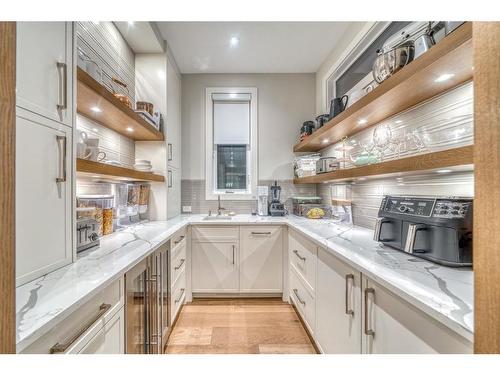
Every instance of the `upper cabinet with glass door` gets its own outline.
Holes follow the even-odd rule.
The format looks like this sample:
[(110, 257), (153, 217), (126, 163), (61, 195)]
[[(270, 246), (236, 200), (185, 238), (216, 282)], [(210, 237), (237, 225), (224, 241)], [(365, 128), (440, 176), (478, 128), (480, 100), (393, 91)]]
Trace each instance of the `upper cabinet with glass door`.
[(66, 125), (72, 127), (72, 78), (73, 74), (72, 59), (72, 22), (17, 22), (17, 57), (16, 61), (17, 77), (17, 105), (25, 109)]

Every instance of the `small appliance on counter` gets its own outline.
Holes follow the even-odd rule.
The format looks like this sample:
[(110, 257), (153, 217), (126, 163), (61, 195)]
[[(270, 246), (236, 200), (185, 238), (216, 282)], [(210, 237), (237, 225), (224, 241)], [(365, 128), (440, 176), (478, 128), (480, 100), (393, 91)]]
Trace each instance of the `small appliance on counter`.
[(280, 202), (281, 187), (278, 185), (276, 180), (274, 184), (270, 187), (271, 193), (271, 201), (269, 205), (269, 215), (272, 216), (284, 216), (286, 213), (286, 211), (283, 203)]
[(443, 197), (444, 198), (428, 197), (384, 196), (379, 211), (374, 234), (374, 240), (412, 255), (446, 266), (457, 267), (472, 266), (472, 222), (473, 200), (469, 198)]
[(94, 214), (95, 210), (93, 207), (86, 207), (82, 208), (77, 208), (76, 233), (76, 238), (77, 254), (92, 247), (99, 246), (100, 242), (100, 238), (99, 234), (100, 224), (96, 219), (90, 216)]
[(268, 206), (269, 208), (268, 199), (269, 191), (268, 186), (258, 186), (257, 189), (257, 214), (260, 216), (268, 216)]
[(326, 173), (329, 172), (337, 170), (340, 168), (340, 163), (337, 158), (333, 157), (323, 157), (319, 159), (318, 159), (316, 163), (316, 174)]

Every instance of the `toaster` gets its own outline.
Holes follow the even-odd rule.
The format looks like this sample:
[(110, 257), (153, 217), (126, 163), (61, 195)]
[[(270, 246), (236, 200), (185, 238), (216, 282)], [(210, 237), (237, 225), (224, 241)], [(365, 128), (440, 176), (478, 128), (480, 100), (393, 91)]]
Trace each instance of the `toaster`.
[(340, 165), (339, 161), (334, 157), (323, 157), (316, 161), (316, 174), (326, 173), (329, 172), (334, 171), (339, 169)]

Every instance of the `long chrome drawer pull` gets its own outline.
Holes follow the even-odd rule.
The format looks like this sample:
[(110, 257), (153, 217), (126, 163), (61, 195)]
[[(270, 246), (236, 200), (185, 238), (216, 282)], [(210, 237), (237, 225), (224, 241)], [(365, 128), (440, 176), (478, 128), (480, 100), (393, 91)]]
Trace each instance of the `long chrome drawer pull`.
[(354, 311), (351, 307), (350, 309), (349, 296), (349, 280), (352, 280), (352, 283), (354, 283), (354, 275), (352, 274), (347, 274), (345, 277), (345, 313), (348, 315), (354, 316)]
[(174, 241), (174, 243), (175, 245), (181, 242), (182, 242), (182, 240), (186, 237), (184, 236), (180, 236), (180, 239), (178, 241)]
[(61, 104), (57, 104), (57, 109), (60, 110), (65, 110), (67, 109), (68, 101), (67, 82), (68, 84), (67, 63), (57, 62), (56, 64), (58, 69), (62, 69), (63, 75), (62, 84), (61, 82), (62, 88), (62, 95), (63, 103)]
[[(67, 152), (67, 137), (65, 136), (61, 136), (57, 135), (56, 138), (60, 148), (59, 172), (59, 176), (55, 178), (57, 183), (63, 182), (66, 182), (67, 176), (66, 164)], [(62, 147), (61, 145), (62, 142)]]
[(180, 294), (178, 298), (174, 301), (174, 303), (178, 303), (181, 299), (184, 293), (185, 289), (183, 288), (180, 289)]
[(299, 250), (293, 250), (293, 251), (298, 258), (303, 261), (307, 260), (306, 259), (306, 257), (301, 256), (298, 251)]
[(111, 304), (102, 303), (99, 308), (99, 312), (94, 319), (82, 328), (65, 343), (61, 344), (57, 343), (52, 347), (50, 349), (50, 354), (63, 353), (83, 334), (95, 323), (111, 308)]
[(364, 309), (365, 309), (364, 324), (364, 331), (365, 335), (374, 337), (376, 332), (372, 329), (368, 327), (368, 320), (369, 322), (368, 313), (368, 295), (371, 294), (373, 295), (373, 298), (375, 298), (375, 290), (372, 288), (366, 288), (364, 292), (364, 300), (365, 304)]
[(298, 289), (293, 289), (293, 291), (299, 302), (300, 303), (304, 305), (305, 307), (306, 303), (306, 302), (301, 299), (298, 293)]
[(251, 234), (254, 235), (271, 235), (271, 232), (256, 232), (252, 231)]
[(180, 261), (179, 265), (173, 268), (176, 270), (180, 269), (183, 264), (184, 264), (185, 260), (183, 257)]
[(232, 245), (232, 263), (234, 266), (235, 262), (235, 245)]

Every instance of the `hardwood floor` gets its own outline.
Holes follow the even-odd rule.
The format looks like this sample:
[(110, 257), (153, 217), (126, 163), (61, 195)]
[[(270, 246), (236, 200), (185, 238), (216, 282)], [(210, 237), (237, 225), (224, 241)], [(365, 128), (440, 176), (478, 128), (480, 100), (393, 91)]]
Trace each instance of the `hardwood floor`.
[(198, 299), (184, 306), (173, 329), (166, 347), (166, 353), (177, 354), (315, 354), (315, 350), (293, 307), (285, 303), (280, 299)]

